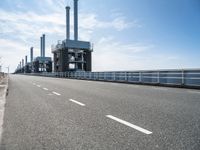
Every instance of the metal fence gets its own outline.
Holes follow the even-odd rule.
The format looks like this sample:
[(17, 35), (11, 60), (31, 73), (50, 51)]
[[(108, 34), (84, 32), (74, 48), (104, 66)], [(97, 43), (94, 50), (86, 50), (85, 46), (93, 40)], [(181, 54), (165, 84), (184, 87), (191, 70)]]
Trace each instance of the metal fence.
[(144, 84), (165, 85), (172, 86), (187, 87), (191, 87), (200, 88), (200, 69), (196, 70), (167, 70), (147, 71), (126, 71), (106, 72), (67, 72), (41, 73), (33, 73), (28, 75), (32, 75), (43, 76), (49, 77), (70, 78), (74, 79), (91, 80), (103, 81), (120, 82), (129, 83)]

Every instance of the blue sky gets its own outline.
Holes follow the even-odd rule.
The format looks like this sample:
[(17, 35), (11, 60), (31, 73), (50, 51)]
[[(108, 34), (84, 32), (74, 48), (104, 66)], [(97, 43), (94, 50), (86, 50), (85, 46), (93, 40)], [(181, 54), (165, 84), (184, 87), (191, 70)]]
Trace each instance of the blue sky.
[[(200, 0), (128, 0), (124, 1), (120, 0), (79, 0), (79, 40), (88, 40), (94, 43), (93, 62), (93, 71), (126, 70), (164, 69), (200, 68), (200, 63), (199, 59), (200, 53)], [(63, 40), (65, 37), (65, 5), (71, 5), (71, 37), (73, 40), (73, 0), (20, 0), (0, 0), (0, 57), (1, 55), (4, 70), (9, 64), (12, 72), (23, 57), (29, 54), (30, 47), (34, 46), (34, 57), (39, 56), (40, 37), (44, 32), (46, 35), (46, 55), (51, 56), (51, 45), (56, 44), (58, 40)]]

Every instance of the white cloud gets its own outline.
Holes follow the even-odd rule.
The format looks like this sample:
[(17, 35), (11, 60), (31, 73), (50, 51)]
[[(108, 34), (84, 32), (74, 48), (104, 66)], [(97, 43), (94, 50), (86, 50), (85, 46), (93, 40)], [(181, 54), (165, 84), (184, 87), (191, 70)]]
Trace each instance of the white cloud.
[(1, 53), (0, 54), (2, 58), (3, 67), (4, 67), (3, 69), (5, 70), (5, 66), (6, 68), (9, 64), (11, 66), (11, 70), (14, 70), (16, 66), (22, 58), (24, 55), (24, 51), (22, 50), (26, 49), (26, 45), (22, 44), (21, 43), (10, 40), (0, 39), (0, 49)]
[[(12, 65), (12, 72), (21, 59), (23, 57), (27, 54), (29, 55), (29, 48), (32, 46), (36, 47), (35, 51), (38, 56), (39, 48), (39, 38), (43, 33), (47, 34), (47, 40), (48, 40), (47, 47), (48, 52), (45, 52), (49, 55), (52, 55), (50, 50), (51, 44), (55, 44), (57, 40), (63, 40), (65, 36), (65, 19), (64, 0), (60, 0), (55, 2), (52, 0), (45, 0), (45, 2), (49, 7), (50, 12), (46, 13), (28, 11), (26, 13), (15, 10), (16, 11), (6, 11), (0, 8), (0, 52), (4, 59), (6, 63)], [(127, 21), (126, 17), (121, 14), (115, 17), (111, 20), (106, 21), (104, 20), (100, 20), (98, 15), (93, 13), (85, 13), (83, 12), (79, 14), (79, 28), (80, 32), (79, 36), (80, 40), (91, 40), (91, 38), (98, 30), (105, 29), (109, 29), (119, 31), (135, 27), (141, 27), (137, 21)], [(146, 48), (141, 46), (129, 44), (121, 46), (121, 42), (117, 42), (113, 39), (110, 39), (111, 44), (109, 44), (101, 49), (103, 52), (110, 48), (111, 52), (116, 50), (116, 47), (121, 47), (117, 49), (119, 53), (121, 49), (125, 49), (133, 53), (145, 50)], [(96, 47), (98, 52), (96, 54), (103, 56), (105, 53), (102, 54), (101, 51), (98, 51), (98, 47), (99, 49), (102, 41), (104, 45), (103, 38), (96, 44), (95, 50), (96, 52)], [(73, 34), (73, 13), (71, 13), (71, 38)], [(115, 58), (118, 59), (118, 53), (115, 53)], [(98, 39), (93, 39), (93, 41), (99, 41)], [(24, 4), (20, 2), (20, 7)], [(49, 37), (52, 39), (48, 39)]]
[(128, 22), (124, 16), (119, 16), (110, 21), (103, 21), (99, 20), (97, 15), (95, 14), (81, 14), (80, 16), (81, 26), (79, 26), (85, 29), (89, 29), (92, 30), (96, 28), (113, 28), (119, 31), (133, 27), (141, 27), (137, 21), (134, 21)]
[(146, 70), (163, 69), (182, 68), (187, 65), (185, 63), (184, 59), (182, 59), (173, 54), (169, 55), (170, 54), (161, 54), (155, 53), (154, 49), (158, 48), (157, 47), (153, 45), (149, 44), (143, 44), (139, 43), (133, 44), (125, 44), (120, 42), (116, 42), (116, 40), (112, 37), (103, 37), (97, 42), (96, 43), (94, 48), (95, 50), (93, 54), (93, 67), (94, 71), (113, 71), (124, 70), (122, 71), (128, 70), (126, 71), (135, 70)]
[[(8, 12), (4, 10), (0, 10), (1, 17), (0, 20), (0, 33), (19, 33), (23, 36), (28, 37), (32, 36), (33, 37), (40, 35), (41, 33), (54, 34), (64, 35), (65, 29), (65, 14), (63, 13), (55, 13), (57, 12), (46, 14), (40, 14), (32, 12), (25, 12), (27, 13), (19, 12)], [(136, 22), (138, 21), (127, 22), (125, 18), (126, 17), (121, 16), (114, 19), (110, 21), (106, 21), (98, 20), (98, 16), (97, 15), (92, 13), (88, 14), (81, 13), (79, 19), (80, 39), (84, 39), (84, 35), (89, 40), (94, 31), (94, 30), (101, 29), (109, 28), (114, 29), (118, 31), (120, 31), (133, 27), (137, 27), (141, 26)], [(73, 14), (71, 14), (71, 33), (73, 33), (73, 18)], [(51, 0), (47, 0), (49, 4), (51, 4)]]
[(102, 71), (121, 70), (128, 70), (137, 68), (140, 66), (140, 62), (137, 60), (135, 59), (139, 59), (135, 56), (140, 55), (140, 54), (150, 50), (155, 46), (151, 45), (147, 45), (136, 43), (138, 44), (125, 44), (120, 42), (116, 42), (116, 40), (112, 37), (102, 37), (95, 45), (95, 50), (93, 58), (94, 58), (93, 61), (94, 66), (93, 67), (95, 71), (99, 71), (104, 70)]

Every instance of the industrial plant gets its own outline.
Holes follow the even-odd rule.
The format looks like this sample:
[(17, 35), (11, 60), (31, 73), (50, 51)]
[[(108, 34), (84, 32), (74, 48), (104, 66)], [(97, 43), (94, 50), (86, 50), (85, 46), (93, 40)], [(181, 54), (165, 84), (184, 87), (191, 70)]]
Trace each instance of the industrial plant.
[(78, 38), (78, 0), (74, 0), (74, 39), (70, 39), (70, 8), (68, 5), (66, 8), (66, 37), (63, 41), (51, 46), (51, 51), (53, 55), (53, 62), (51, 57), (46, 57), (45, 54), (45, 34), (43, 34), (40, 38), (40, 56), (33, 58), (33, 47), (30, 48), (30, 62), (27, 62), (27, 56), (25, 56), (25, 62), (24, 64), (24, 59), (21, 60), (15, 72), (16, 73), (32, 73), (53, 72), (59, 72), (80, 71), (92, 71), (92, 56), (93, 48), (92, 44), (88, 41), (80, 41)]

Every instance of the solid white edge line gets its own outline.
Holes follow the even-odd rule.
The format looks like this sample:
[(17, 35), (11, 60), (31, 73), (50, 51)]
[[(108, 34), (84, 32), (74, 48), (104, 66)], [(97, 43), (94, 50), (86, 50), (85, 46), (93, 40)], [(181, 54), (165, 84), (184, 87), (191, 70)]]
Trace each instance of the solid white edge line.
[(68, 100), (82, 106), (84, 106), (86, 105), (82, 103), (72, 99), (70, 99)]
[(193, 94), (200, 94), (200, 92), (199, 91), (195, 91), (189, 90), (186, 92)]
[(116, 121), (130, 127), (135, 129), (143, 133), (148, 134), (152, 134), (152, 132), (147, 130), (135, 125), (128, 122), (120, 119), (111, 115), (107, 115), (105, 116)]
[(62, 95), (58, 93), (53, 91), (52, 93), (59, 96)]
[(49, 90), (46, 88), (42, 88), (47, 91)]
[(37, 85), (37, 87), (41, 87), (41, 85)]

